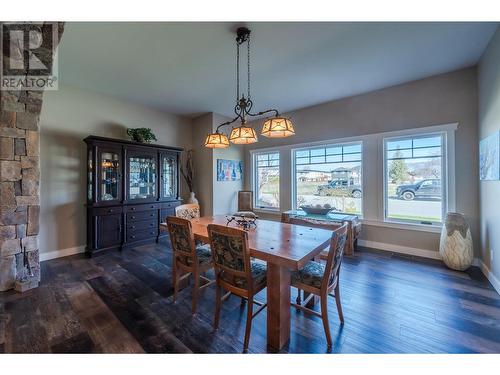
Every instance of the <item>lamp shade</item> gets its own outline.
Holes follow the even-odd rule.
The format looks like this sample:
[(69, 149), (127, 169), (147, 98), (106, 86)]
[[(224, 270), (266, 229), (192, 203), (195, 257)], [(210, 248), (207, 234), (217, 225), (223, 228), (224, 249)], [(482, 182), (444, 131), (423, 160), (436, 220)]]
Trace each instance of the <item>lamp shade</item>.
[(294, 128), (291, 120), (283, 117), (272, 117), (274, 118), (269, 118), (265, 120), (262, 130), (261, 135), (272, 138), (282, 138), (290, 136), (295, 134)]
[(252, 127), (248, 127), (243, 125), (242, 126), (233, 128), (230, 135), (229, 139), (232, 143), (237, 144), (249, 144), (257, 142), (257, 135), (255, 131)]
[(208, 134), (205, 141), (205, 147), (210, 148), (225, 148), (229, 147), (229, 141), (227, 135), (221, 133), (215, 132), (217, 133)]

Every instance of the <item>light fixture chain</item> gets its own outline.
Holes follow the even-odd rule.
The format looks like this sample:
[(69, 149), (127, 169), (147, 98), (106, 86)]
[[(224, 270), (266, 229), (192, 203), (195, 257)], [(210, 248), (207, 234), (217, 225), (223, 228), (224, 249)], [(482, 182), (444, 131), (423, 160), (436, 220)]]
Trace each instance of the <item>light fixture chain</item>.
[(247, 96), (249, 100), (250, 98), (250, 35), (248, 36), (247, 45), (247, 86)]
[(236, 43), (237, 47), (237, 51), (236, 66), (236, 70), (237, 80), (236, 78), (237, 86), (237, 91), (236, 100), (238, 103), (239, 97), (239, 93), (240, 95), (239, 88), (240, 87), (239, 80), (239, 58), (240, 54), (239, 43)]

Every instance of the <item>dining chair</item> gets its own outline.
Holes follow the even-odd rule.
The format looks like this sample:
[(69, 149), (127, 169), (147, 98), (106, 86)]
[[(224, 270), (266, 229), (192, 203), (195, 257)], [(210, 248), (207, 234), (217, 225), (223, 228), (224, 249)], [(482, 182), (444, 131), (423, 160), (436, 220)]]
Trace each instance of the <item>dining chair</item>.
[(253, 191), (238, 191), (238, 212), (254, 212), (253, 201)]
[[(324, 328), (327, 342), (329, 349), (332, 345), (328, 316), (328, 296), (331, 295), (335, 298), (339, 319), (343, 325), (344, 319), (341, 303), (340, 295), (339, 276), (342, 259), (346, 242), (348, 225), (346, 223), (333, 232), (327, 257), (326, 258), (326, 264), (314, 261), (310, 261), (300, 270), (292, 272), (291, 279), (291, 285), (297, 288), (299, 296), (296, 303), (291, 303), (291, 305), (308, 313), (319, 316), (322, 318)], [(321, 313), (306, 307), (310, 301), (316, 294), (320, 299)], [(300, 297), (301, 289), (310, 294), (301, 304)]]
[(175, 216), (178, 217), (190, 220), (194, 218), (199, 218), (200, 216), (200, 206), (197, 204), (185, 204), (175, 207)]
[[(208, 234), (212, 251), (216, 278), (216, 305), (214, 321), (214, 328), (218, 330), (222, 302), (224, 301), (232, 294), (248, 300), (247, 309), (247, 316), (243, 352), (247, 352), (250, 336), (252, 320), (259, 313), (268, 305), (254, 299), (254, 296), (266, 287), (267, 279), (267, 267), (265, 263), (257, 261), (251, 259), (248, 241), (248, 234), (243, 230), (220, 225), (210, 224), (208, 227)], [(253, 311), (253, 304), (259, 306), (255, 313)], [(228, 292), (223, 295), (224, 290)]]
[[(194, 279), (194, 284), (192, 293), (192, 314), (196, 313), (199, 293), (201, 290), (213, 284), (216, 280), (211, 280), (203, 275), (213, 267), (213, 262), (210, 247), (209, 245), (196, 245), (192, 229), (192, 223), (187, 219), (171, 216), (166, 219), (173, 252), (173, 260), (172, 264), (173, 274), (173, 283), (174, 291), (173, 298), (174, 304), (176, 301), (180, 282), (192, 275)], [(200, 279), (206, 282), (200, 286)]]

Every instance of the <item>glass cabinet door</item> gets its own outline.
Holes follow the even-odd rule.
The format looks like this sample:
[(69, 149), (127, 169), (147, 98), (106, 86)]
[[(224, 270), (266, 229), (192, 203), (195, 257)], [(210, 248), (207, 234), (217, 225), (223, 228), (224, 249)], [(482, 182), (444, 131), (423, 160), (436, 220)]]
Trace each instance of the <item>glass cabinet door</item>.
[(93, 174), (94, 170), (93, 169), (93, 150), (89, 147), (87, 154), (88, 155), (87, 162), (87, 198), (88, 202), (92, 202), (93, 200), (93, 191), (94, 187)]
[(156, 198), (156, 155), (146, 155), (132, 154), (132, 152), (128, 158), (128, 169), (129, 173), (128, 180), (129, 185), (128, 188), (128, 197), (130, 200), (145, 199), (151, 200)]
[(177, 156), (174, 154), (161, 154), (161, 188), (160, 186), (161, 191), (160, 193), (162, 199), (175, 198), (177, 197), (177, 180), (176, 176), (177, 172)]
[(99, 201), (115, 201), (120, 199), (120, 182), (121, 174), (120, 176), (121, 161), (120, 152), (116, 150), (102, 150), (99, 154), (100, 169), (98, 173), (99, 183)]

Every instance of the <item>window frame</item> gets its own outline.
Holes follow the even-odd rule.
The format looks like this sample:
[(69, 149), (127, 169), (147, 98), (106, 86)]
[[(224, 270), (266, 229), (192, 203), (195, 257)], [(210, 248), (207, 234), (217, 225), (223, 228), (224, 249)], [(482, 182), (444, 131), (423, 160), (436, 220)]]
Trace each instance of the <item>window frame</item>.
[[(252, 170), (251, 181), (252, 189), (255, 193), (253, 197), (253, 201), (254, 209), (258, 211), (280, 212), (281, 208), (281, 157), (279, 149), (267, 149), (265, 150), (252, 152)], [(278, 188), (278, 207), (266, 207), (258, 205), (258, 198), (259, 194), (258, 185), (258, 175), (257, 175), (259, 167), (257, 163), (258, 163), (258, 156), (265, 155), (269, 155), (272, 154), (278, 154), (278, 175), (279, 179)]]
[[(424, 132), (415, 132), (410, 134), (389, 136), (382, 138), (382, 157), (383, 163), (382, 167), (383, 175), (383, 207), (382, 214), (384, 223), (427, 226), (432, 227), (441, 227), (448, 211), (450, 206), (455, 207), (451, 200), (454, 196), (454, 192), (450, 194), (449, 187), (449, 168), (450, 160), (448, 131)], [(388, 142), (396, 140), (405, 140), (419, 138), (441, 136), (441, 184), (441, 221), (428, 221), (428, 222), (406, 219), (388, 218), (388, 178), (387, 173), (388, 169), (387, 146)]]
[[(365, 189), (364, 180), (364, 140), (360, 137), (356, 137), (356, 139), (347, 141), (331, 141), (299, 147), (292, 147), (291, 150), (291, 180), (291, 204), (292, 210), (297, 210), (297, 165), (304, 165), (296, 163), (296, 153), (300, 151), (324, 148), (325, 150), (325, 163), (315, 163), (318, 164), (330, 164), (326, 162), (326, 148), (342, 147), (356, 145), (361, 145), (361, 157), (359, 162), (361, 163), (361, 176), (360, 183), (362, 191), (363, 191), (361, 199), (361, 212), (353, 215), (363, 218), (364, 214), (364, 199), (365, 195), (364, 193)], [(342, 149), (342, 156), (353, 154), (355, 153), (344, 153)], [(334, 163), (347, 163), (351, 161), (343, 161), (341, 162), (331, 162)], [(341, 214), (354, 214), (343, 212), (338, 212)], [(309, 151), (309, 159), (311, 159), (311, 154)]]

